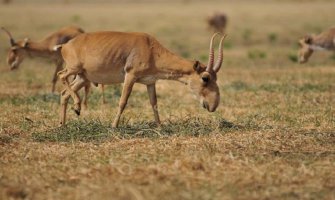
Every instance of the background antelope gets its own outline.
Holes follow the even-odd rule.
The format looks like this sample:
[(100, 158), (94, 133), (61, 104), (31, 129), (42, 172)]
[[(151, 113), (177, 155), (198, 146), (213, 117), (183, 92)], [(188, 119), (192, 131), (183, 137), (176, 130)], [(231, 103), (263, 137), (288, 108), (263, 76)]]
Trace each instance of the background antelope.
[(58, 31), (51, 34), (44, 39), (40, 41), (36, 42), (35, 41), (31, 41), (27, 38), (20, 40), (15, 40), (12, 35), (9, 31), (2, 27), (3, 31), (9, 36), (11, 48), (8, 52), (7, 57), (7, 62), (11, 70), (17, 69), (20, 65), (26, 56), (33, 57), (40, 57), (48, 59), (52, 61), (56, 66), (55, 72), (54, 72), (52, 80), (52, 92), (56, 91), (55, 90), (55, 86), (57, 81), (57, 73), (62, 69), (63, 61), (60, 52), (55, 51), (54, 48), (55, 45), (63, 44), (85, 32), (81, 28), (73, 26), (70, 26), (62, 28)]
[(335, 27), (316, 35), (308, 35), (301, 39), (299, 41), (300, 48), (298, 54), (299, 59), (299, 63), (303, 63), (307, 62), (310, 57), (313, 53), (315, 51), (323, 51), (328, 50), (335, 51)]
[(224, 33), (226, 28), (227, 22), (227, 17), (225, 13), (221, 12), (216, 12), (211, 15), (207, 17), (207, 23), (210, 29), (216, 32)]
[[(208, 65), (206, 66), (198, 61), (193, 61), (187, 60), (176, 55), (165, 48), (153, 37), (144, 33), (101, 32), (95, 33), (86, 33), (79, 36), (62, 46), (61, 52), (66, 64), (65, 69), (57, 73), (66, 87), (61, 94), (61, 124), (65, 124), (67, 103), (70, 96), (74, 99), (76, 113), (80, 114), (80, 99), (77, 92), (90, 81), (96, 83), (105, 84), (124, 83), (118, 111), (113, 123), (113, 127), (117, 127), (121, 115), (124, 110), (133, 87), (134, 83), (141, 83), (147, 86), (150, 102), (153, 110), (156, 123), (160, 124), (157, 106), (157, 102), (155, 84), (157, 80), (161, 79), (176, 80), (188, 84), (193, 92), (200, 97), (201, 104), (210, 112), (214, 112), (219, 104), (220, 96), (219, 89), (216, 82), (217, 78), (217, 73), (220, 69), (223, 59), (223, 54), (222, 43), (225, 36), (223, 36), (220, 42), (218, 61), (213, 65), (214, 57), (213, 40), (217, 34), (213, 35), (210, 44), (210, 48)], [(75, 81), (69, 84), (68, 79), (69, 75), (77, 75)]]
[[(57, 50), (57, 46), (67, 43), (68, 41), (81, 34), (84, 33), (83, 29), (75, 26), (62, 27), (59, 31), (58, 31), (48, 36), (44, 39), (38, 42), (31, 41), (27, 38), (20, 40), (16, 41), (8, 30), (2, 27), (3, 31), (9, 36), (11, 47), (7, 55), (7, 62), (11, 70), (18, 69), (23, 60), (26, 56), (33, 57), (40, 57), (48, 59), (55, 63), (56, 67), (52, 80), (52, 87), (51, 91), (55, 93), (55, 86), (58, 79), (57, 74), (63, 67), (63, 59), (60, 52)], [(87, 106), (88, 95), (90, 87), (90, 84), (85, 84), (85, 93), (83, 103), (86, 108)], [(105, 86), (101, 85), (102, 95), (102, 103), (106, 103), (104, 92), (104, 87)]]
[(12, 1), (13, 0), (2, 0), (3, 4), (10, 4)]

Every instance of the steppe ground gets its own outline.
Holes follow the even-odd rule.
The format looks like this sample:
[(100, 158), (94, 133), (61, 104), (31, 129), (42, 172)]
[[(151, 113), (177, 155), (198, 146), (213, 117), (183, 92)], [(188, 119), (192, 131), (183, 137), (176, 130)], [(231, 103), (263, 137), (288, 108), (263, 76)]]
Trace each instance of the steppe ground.
[[(166, 199), (335, 199), (335, 102), (333, 93), (335, 88), (335, 53), (323, 52), (313, 55), (309, 63), (302, 65), (296, 64), (297, 39), (308, 33), (317, 33), (335, 25), (335, 1), (245, 1), (218, 2), (196, 1), (170, 2), (78, 4), (32, 3), (16, 3), (0, 7), (0, 25), (8, 28), (16, 38), (29, 37), (36, 40), (63, 26), (73, 24), (81, 26), (87, 31), (110, 30), (147, 32), (154, 36), (172, 51), (190, 59), (198, 59), (203, 62), (207, 62), (210, 33), (205, 23), (206, 16), (214, 11), (225, 11), (229, 17), (228, 35), (224, 50), (225, 62), (217, 78), (221, 93), (220, 106), (214, 114), (202, 109), (185, 85), (170, 81), (159, 81), (157, 86), (159, 111), (164, 124), (159, 128), (155, 127), (145, 86), (136, 84), (119, 129), (113, 129), (110, 125), (117, 108), (121, 85), (107, 86), (107, 105), (101, 105), (100, 91), (94, 87), (89, 100), (89, 107), (79, 118), (69, 109), (67, 128), (58, 128), (59, 95), (50, 93), (52, 73), (55, 67), (46, 61), (27, 58), (18, 71), (9, 71), (5, 59), (9, 44), (5, 33), (0, 36), (0, 199)], [(57, 92), (63, 87), (59, 82)]]

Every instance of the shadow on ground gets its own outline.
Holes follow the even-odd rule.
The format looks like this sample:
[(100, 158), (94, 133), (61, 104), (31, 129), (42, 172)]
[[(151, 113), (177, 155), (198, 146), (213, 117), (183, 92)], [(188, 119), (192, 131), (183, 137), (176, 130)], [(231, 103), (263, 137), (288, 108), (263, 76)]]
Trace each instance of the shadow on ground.
[(70, 121), (66, 126), (33, 133), (32, 136), (33, 141), (40, 142), (69, 142), (73, 141), (92, 142), (103, 142), (108, 140), (119, 139), (142, 138), (157, 138), (168, 137), (173, 135), (186, 136), (197, 136), (209, 134), (214, 132), (218, 132), (222, 133), (244, 129), (244, 127), (222, 119), (212, 120), (196, 118), (187, 118), (187, 119), (168, 121), (164, 123), (158, 128), (155, 123), (143, 122), (139, 122), (129, 125), (122, 124), (120, 128), (112, 128), (110, 122), (102, 122), (98, 120), (87, 121), (83, 120), (74, 121)]

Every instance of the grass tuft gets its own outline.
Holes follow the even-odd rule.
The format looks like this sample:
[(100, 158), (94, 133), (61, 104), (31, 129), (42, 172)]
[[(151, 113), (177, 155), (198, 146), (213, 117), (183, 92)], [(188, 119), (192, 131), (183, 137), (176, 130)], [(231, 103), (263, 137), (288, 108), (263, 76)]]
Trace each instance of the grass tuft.
[(0, 144), (2, 145), (6, 144), (11, 143), (11, 142), (13, 138), (11, 136), (7, 135), (0, 135)]
[(266, 52), (259, 50), (249, 50), (248, 53), (248, 58), (253, 60), (260, 59), (265, 59), (267, 56)]
[(275, 33), (269, 33), (268, 35), (268, 39), (270, 43), (275, 43), (277, 41), (278, 37), (279, 36)]
[(290, 53), (288, 56), (289, 60), (295, 63), (299, 62), (298, 61), (298, 56), (296, 54)]

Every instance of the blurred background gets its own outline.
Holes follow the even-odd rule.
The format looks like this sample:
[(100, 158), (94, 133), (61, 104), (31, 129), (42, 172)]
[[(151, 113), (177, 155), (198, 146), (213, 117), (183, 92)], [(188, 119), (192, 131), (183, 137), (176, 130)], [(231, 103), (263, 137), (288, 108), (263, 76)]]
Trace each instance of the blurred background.
[[(216, 13), (224, 13), (227, 18), (227, 22), (225, 31), (228, 35), (224, 45), (225, 58), (223, 67), (220, 73), (219, 83), (222, 87), (226, 85), (239, 88), (247, 85), (274, 84), (300, 84), (317, 82), (321, 79), (317, 76), (310, 79), (305, 79), (295, 73), (307, 67), (311, 67), (318, 70), (334, 65), (335, 59), (334, 53), (328, 52), (317, 53), (311, 57), (311, 61), (303, 65), (297, 63), (298, 40), (306, 34), (318, 33), (334, 26), (335, 11), (334, 13), (335, 2), (328, 0), (282, 0), (237, 0), (215, 1), (168, 0), (146, 1), (98, 1), (61, 0), (57, 1), (47, 0), (13, 0), (9, 3), (0, 5), (0, 25), (10, 30), (16, 40), (28, 37), (32, 40), (40, 40), (62, 27), (70, 25), (76, 25), (81, 27), (87, 32), (106, 30), (117, 31), (145, 32), (154, 36), (166, 47), (172, 51), (188, 59), (197, 59), (205, 63), (207, 62), (209, 40), (214, 30), (208, 26), (208, 18)], [(10, 72), (5, 59), (9, 46), (8, 36), (1, 32), (0, 37), (0, 90), (2, 95), (11, 94), (22, 94), (27, 95), (42, 92), (48, 92), (51, 84), (50, 80), (54, 69), (53, 64), (47, 61), (38, 59), (25, 59), (18, 70)], [(178, 83), (160, 83), (158, 87), (174, 89)], [(180, 95), (184, 94), (186, 89), (180, 89)], [(329, 85), (329, 80), (322, 79)], [(58, 84), (58, 92), (62, 86)], [(267, 70), (272, 72), (264, 74)]]

